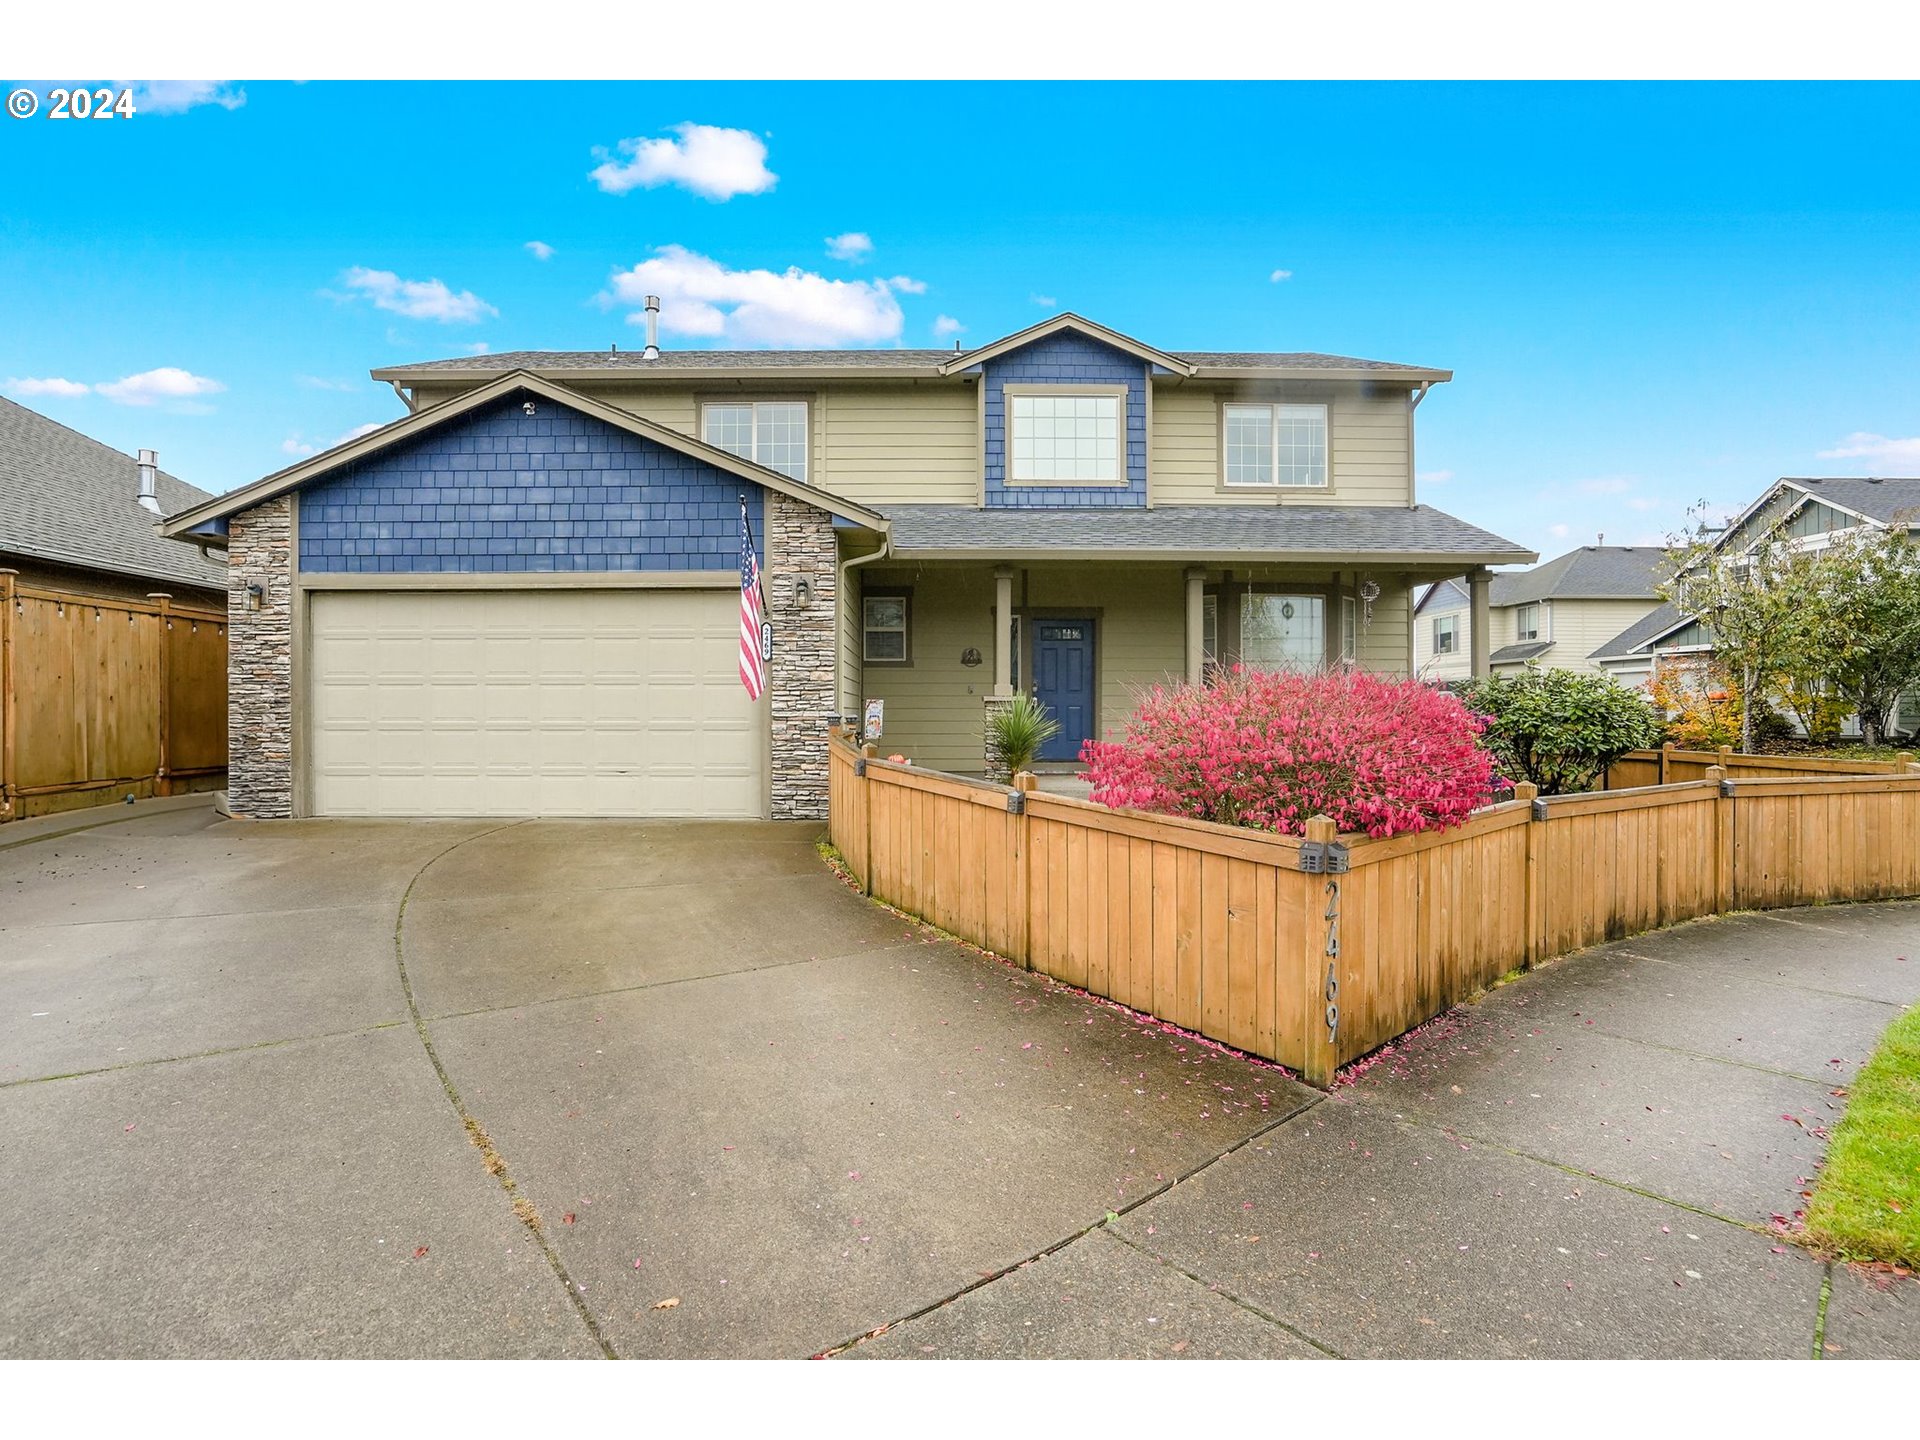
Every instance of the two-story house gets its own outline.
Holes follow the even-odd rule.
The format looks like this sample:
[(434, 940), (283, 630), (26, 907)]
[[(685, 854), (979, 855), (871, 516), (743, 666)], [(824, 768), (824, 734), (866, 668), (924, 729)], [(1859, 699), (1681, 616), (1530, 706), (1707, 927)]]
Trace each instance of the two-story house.
[[(1019, 690), (1037, 695), (1063, 726), (1046, 758), (1071, 762), (1083, 741), (1119, 726), (1147, 684), (1200, 680), (1209, 665), (1356, 665), (1403, 675), (1412, 668), (1411, 599), (1417, 584), (1467, 572), (1484, 603), (1488, 566), (1536, 558), (1516, 545), (1415, 501), (1415, 411), (1448, 371), (1318, 354), (1167, 352), (1068, 313), (973, 350), (760, 351), (500, 354), (378, 369), (410, 409), (400, 421), (168, 520), (169, 535), (225, 534), (233, 579), (232, 806), (241, 813), (819, 816), (825, 808), (827, 726), (883, 701), (883, 747), (930, 766), (979, 772), (986, 706)], [(773, 639), (765, 700), (751, 702), (738, 676), (742, 512), (758, 551)]]
[[(1607, 643), (1661, 606), (1657, 590), (1664, 550), (1658, 546), (1616, 547), (1584, 546), (1524, 571), (1493, 574), (1488, 603), (1488, 664), (1493, 673), (1512, 673), (1529, 664), (1584, 673), (1603, 673), (1596, 655)], [(1415, 673), (1422, 678), (1444, 681), (1464, 680), (1473, 673), (1469, 657), (1473, 621), (1468, 584), (1457, 578), (1430, 586), (1418, 596), (1415, 609)]]

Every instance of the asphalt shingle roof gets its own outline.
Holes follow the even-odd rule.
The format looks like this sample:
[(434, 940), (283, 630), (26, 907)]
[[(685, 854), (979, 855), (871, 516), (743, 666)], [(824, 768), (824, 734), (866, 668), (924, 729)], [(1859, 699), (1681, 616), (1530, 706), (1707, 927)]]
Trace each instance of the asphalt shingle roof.
[(1506, 645), (1492, 651), (1489, 657), (1489, 664), (1499, 664), (1523, 662), (1537, 657), (1551, 648), (1553, 642), (1548, 639)]
[[(135, 459), (5, 398), (0, 398), (0, 550), (51, 562), (161, 581), (218, 589), (227, 587), (226, 566), (206, 558), (194, 545), (158, 537), (151, 528), (158, 517), (137, 504), (138, 477)], [(161, 471), (155, 485), (163, 513), (175, 513), (210, 497), (208, 493)]]
[(1382, 555), (1473, 554), (1524, 556), (1523, 547), (1430, 507), (1357, 507), (1290, 505), (1072, 509), (910, 505), (879, 506), (892, 523), (893, 551), (977, 551), (983, 553), (1031, 551), (1119, 551), (1183, 553), (1377, 553)]
[(1595, 659), (1627, 655), (1665, 631), (1679, 624), (1683, 618), (1672, 604), (1664, 603), (1590, 654), (1588, 658)]
[[(621, 351), (517, 351), (438, 359), (382, 368), (386, 371), (446, 371), (464, 374), (491, 374), (523, 369), (538, 372), (589, 371), (695, 371), (838, 368), (886, 371), (927, 371), (952, 361), (959, 351), (930, 349), (731, 350), (664, 350), (650, 361), (639, 348)], [(1205, 369), (1285, 369), (1343, 371), (1427, 372), (1437, 376), (1446, 371), (1381, 361), (1308, 352), (1166, 352)]]
[(1524, 572), (1494, 575), (1490, 587), (1490, 603), (1495, 606), (1508, 606), (1550, 599), (1657, 599), (1655, 583), (1665, 551), (1657, 546), (1621, 547), (1584, 546)]
[(1859, 477), (1784, 477), (1787, 484), (1803, 489), (1817, 498), (1883, 522), (1889, 521), (1904, 512), (1920, 511), (1920, 477), (1865, 478)]

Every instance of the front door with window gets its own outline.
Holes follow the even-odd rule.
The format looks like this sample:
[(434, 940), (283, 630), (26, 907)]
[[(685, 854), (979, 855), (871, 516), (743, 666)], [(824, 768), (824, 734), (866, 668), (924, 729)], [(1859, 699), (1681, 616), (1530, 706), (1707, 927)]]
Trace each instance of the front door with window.
[(1078, 760), (1082, 745), (1094, 735), (1095, 712), (1094, 677), (1094, 622), (1090, 619), (1039, 619), (1032, 621), (1033, 695), (1059, 725), (1061, 732), (1038, 753), (1040, 761), (1069, 762)]

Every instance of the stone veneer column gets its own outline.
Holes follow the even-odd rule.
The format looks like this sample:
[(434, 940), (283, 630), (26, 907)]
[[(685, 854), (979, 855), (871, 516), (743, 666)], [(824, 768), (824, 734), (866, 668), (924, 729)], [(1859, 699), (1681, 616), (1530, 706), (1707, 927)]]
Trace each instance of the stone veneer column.
[[(293, 810), (292, 730), (293, 726), (292, 640), (293, 578), (291, 499), (284, 495), (232, 516), (229, 523), (229, 661), (229, 806), (235, 814), (259, 819), (291, 817)], [(262, 587), (261, 609), (250, 608), (248, 586)]]
[[(771, 713), (772, 819), (826, 819), (828, 803), (828, 734), (836, 714), (836, 591), (838, 575), (837, 543), (828, 512), (769, 489), (765, 495), (765, 577), (775, 639), (768, 691)], [(803, 608), (796, 601), (800, 580), (806, 581), (811, 597)]]

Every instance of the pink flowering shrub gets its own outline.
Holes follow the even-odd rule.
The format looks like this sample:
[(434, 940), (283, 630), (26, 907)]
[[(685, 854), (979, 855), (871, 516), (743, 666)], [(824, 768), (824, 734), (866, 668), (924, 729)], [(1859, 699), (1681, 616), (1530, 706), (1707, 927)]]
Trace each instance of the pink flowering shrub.
[(1118, 740), (1086, 742), (1081, 753), (1095, 801), (1116, 808), (1132, 808), (1289, 834), (1302, 834), (1309, 816), (1328, 814), (1340, 830), (1379, 837), (1457, 826), (1490, 797), (1498, 781), (1493, 757), (1476, 742), (1486, 723), (1450, 693), (1421, 683), (1347, 671), (1323, 673), (1235, 671), (1200, 687), (1153, 688), (1144, 697)]

